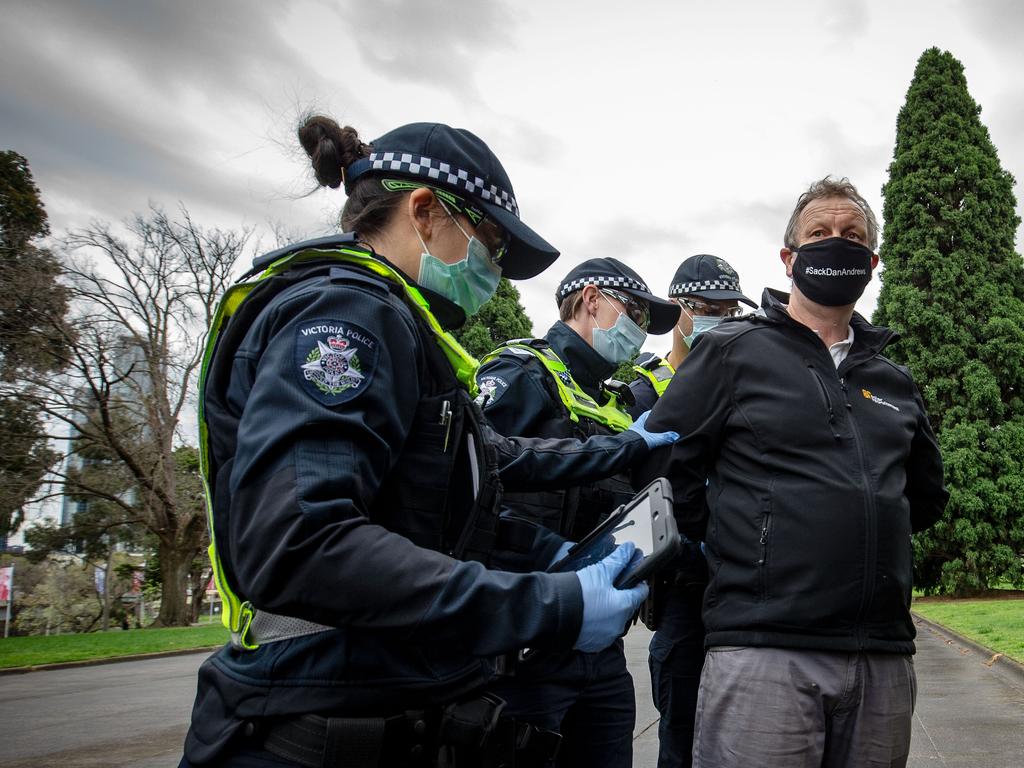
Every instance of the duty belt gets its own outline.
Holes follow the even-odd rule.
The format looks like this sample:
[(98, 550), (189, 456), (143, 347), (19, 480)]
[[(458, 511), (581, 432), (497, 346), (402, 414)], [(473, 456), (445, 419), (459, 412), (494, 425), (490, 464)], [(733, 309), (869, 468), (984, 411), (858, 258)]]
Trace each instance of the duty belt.
[(442, 754), (451, 757), (456, 764), (493, 768), (512, 765), (529, 768), (549, 765), (557, 755), (561, 735), (501, 716), (505, 702), (496, 696), (484, 694), (473, 699), (430, 710), (416, 710), (389, 717), (371, 718), (329, 718), (311, 714), (289, 719), (248, 726), (245, 732), (273, 754), (308, 768), (397, 768), (437, 765)]

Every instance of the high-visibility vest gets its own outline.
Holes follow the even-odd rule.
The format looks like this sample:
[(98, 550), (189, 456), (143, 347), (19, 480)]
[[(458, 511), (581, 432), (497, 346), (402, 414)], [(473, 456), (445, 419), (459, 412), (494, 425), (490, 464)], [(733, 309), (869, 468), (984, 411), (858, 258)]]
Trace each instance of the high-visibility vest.
[[(416, 287), (410, 284), (394, 269), (355, 244), (353, 235), (340, 235), (325, 238), (270, 253), (256, 260), (256, 267), (263, 270), (253, 279), (242, 281), (229, 289), (219, 303), (209, 329), (199, 379), (199, 406), (198, 410), (201, 471), (210, 535), (209, 556), (212, 565), (215, 585), (222, 601), (222, 623), (231, 633), (233, 645), (253, 650), (258, 646), (247, 639), (249, 627), (255, 615), (255, 609), (244, 597), (237, 594), (225, 576), (225, 570), (217, 552), (210, 478), (210, 447), (204, 408), (204, 395), (207, 375), (221, 332), (257, 286), (269, 279), (306, 264), (333, 260), (358, 266), (400, 285), (404, 290), (409, 305), (417, 311), (429, 328), (458, 380), (474, 398), (478, 392), (475, 376), (478, 363), (451, 334), (444, 330), (430, 309), (429, 303)], [(276, 293), (265, 298), (267, 304)]]
[(650, 381), (658, 397), (663, 395), (675, 373), (675, 368), (666, 360), (651, 354), (649, 358), (633, 366), (633, 370)]

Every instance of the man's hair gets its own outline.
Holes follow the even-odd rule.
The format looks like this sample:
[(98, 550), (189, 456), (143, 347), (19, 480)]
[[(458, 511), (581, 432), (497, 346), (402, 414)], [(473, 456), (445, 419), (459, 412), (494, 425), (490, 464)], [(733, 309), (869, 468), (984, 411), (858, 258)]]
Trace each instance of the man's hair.
[(800, 196), (786, 228), (783, 242), (787, 248), (796, 249), (799, 245), (796, 241), (796, 226), (801, 213), (813, 200), (831, 197), (846, 198), (858, 206), (864, 214), (867, 222), (867, 245), (873, 252), (877, 251), (879, 229), (875, 215), (866, 201), (846, 176), (836, 181), (831, 175), (812, 183), (807, 191)]

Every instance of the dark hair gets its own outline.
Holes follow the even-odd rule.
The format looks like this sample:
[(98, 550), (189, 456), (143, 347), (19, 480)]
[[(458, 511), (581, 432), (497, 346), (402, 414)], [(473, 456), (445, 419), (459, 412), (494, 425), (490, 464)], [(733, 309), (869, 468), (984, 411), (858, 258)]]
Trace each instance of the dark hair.
[[(307, 115), (302, 121), (297, 132), (300, 143), (309, 157), (316, 179), (320, 186), (337, 188), (345, 182), (344, 170), (357, 160), (368, 157), (371, 147), (361, 141), (356, 130), (349, 126), (342, 127), (331, 118), (321, 115)], [(356, 231), (365, 237), (377, 234), (385, 227), (404, 194), (385, 190), (375, 175), (367, 175), (360, 178), (346, 190), (348, 197), (339, 219), (343, 231)]]
[(801, 195), (787, 225), (784, 237), (784, 243), (787, 248), (794, 249), (799, 245), (796, 241), (796, 227), (801, 212), (814, 200), (831, 197), (844, 197), (859, 207), (864, 214), (866, 221), (867, 246), (873, 251), (877, 251), (879, 227), (875, 216), (867, 202), (859, 193), (854, 185), (845, 177), (837, 180), (830, 176), (813, 182), (807, 191)]

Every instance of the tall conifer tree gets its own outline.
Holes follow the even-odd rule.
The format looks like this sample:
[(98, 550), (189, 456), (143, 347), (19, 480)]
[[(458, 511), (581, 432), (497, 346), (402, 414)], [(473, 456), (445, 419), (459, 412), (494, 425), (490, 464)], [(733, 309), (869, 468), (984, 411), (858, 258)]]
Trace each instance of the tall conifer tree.
[(1018, 223), (1012, 176), (1001, 167), (995, 148), (979, 116), (981, 110), (968, 91), (962, 64), (948, 52), (932, 48), (922, 54), (897, 121), (895, 150), (884, 192), (884, 242), (880, 254), (885, 267), (875, 322), (893, 326), (903, 337), (890, 351), (893, 358), (913, 369), (942, 448), (951, 498), (942, 521), (914, 538), (918, 583), (927, 589), (964, 594), (982, 590), (1003, 580), (1024, 587), (1021, 558), (1024, 553), (1024, 317), (1024, 267), (1014, 244)]
[(460, 342), (471, 354), (480, 357), (493, 350), (505, 340), (529, 337), (532, 333), (532, 324), (520, 302), (520, 296), (516, 287), (503, 277), (494, 296), (455, 333)]

